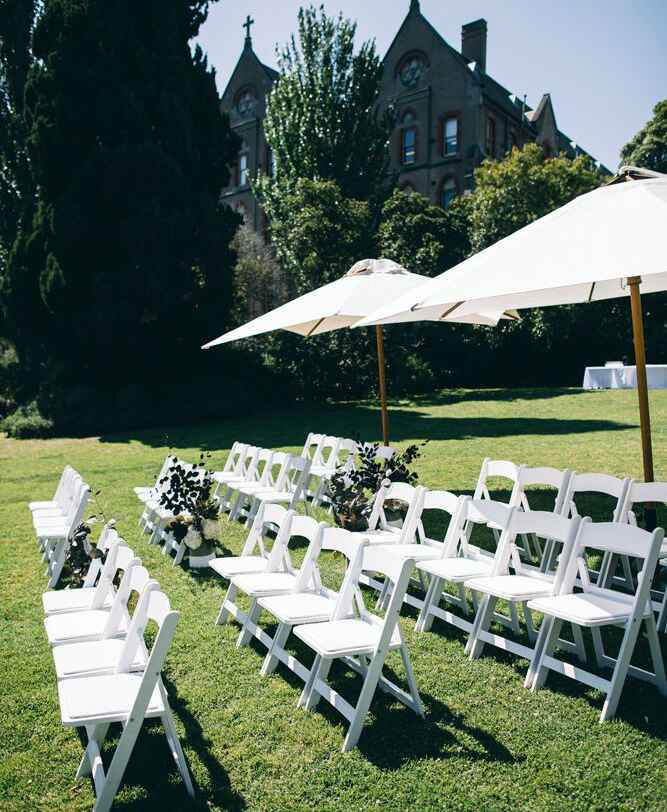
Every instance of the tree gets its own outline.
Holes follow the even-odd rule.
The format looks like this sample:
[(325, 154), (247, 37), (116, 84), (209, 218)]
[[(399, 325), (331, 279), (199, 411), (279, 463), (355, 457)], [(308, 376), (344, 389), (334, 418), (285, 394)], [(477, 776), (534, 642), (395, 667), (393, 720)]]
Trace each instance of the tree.
[[(26, 78), (24, 118), (32, 173), (40, 193), (31, 225), (16, 240), (2, 285), (1, 304), (7, 330), (27, 368), (39, 371), (42, 383), (70, 388), (75, 385), (117, 387), (131, 382), (147, 386), (152, 381), (199, 368), (199, 343), (223, 324), (230, 301), (232, 254), (228, 246), (239, 218), (218, 202), (238, 145), (227, 120), (220, 115), (214, 76), (199, 46), (192, 52), (189, 43), (207, 14), (207, 0), (175, 0), (171, 3), (92, 0), (47, 0), (33, 35), (34, 62)], [(26, 300), (20, 291), (38, 288), (44, 312), (20, 310)], [(41, 326), (43, 334), (37, 342), (25, 327)]]
[(380, 197), (387, 181), (389, 128), (389, 118), (378, 114), (382, 66), (373, 41), (364, 42), (355, 54), (354, 47), (356, 24), (342, 17), (332, 18), (312, 7), (298, 11), (298, 40), (293, 36), (290, 43), (278, 53), (280, 75), (269, 97), (264, 125), (266, 137), (274, 159), (274, 177), (263, 176), (253, 185), (271, 220), (281, 216), (279, 205), (281, 191), (301, 178), (336, 181), (344, 196), (362, 200), (373, 200)]
[(284, 272), (277, 261), (272, 247), (248, 225), (241, 225), (237, 231), (231, 244), (237, 258), (233, 274), (234, 279), (232, 296), (231, 325), (238, 326), (269, 311), (285, 302), (288, 298), (288, 294)]
[(383, 207), (379, 235), (380, 254), (400, 263), (410, 271), (428, 276), (436, 276), (464, 259), (469, 251), (467, 231), (468, 225), (464, 199), (458, 199), (448, 210), (433, 204), (425, 197), (419, 194), (395, 190)]
[(624, 146), (621, 152), (621, 164), (627, 164), (667, 174), (667, 99), (657, 103), (653, 110), (653, 116), (639, 132)]

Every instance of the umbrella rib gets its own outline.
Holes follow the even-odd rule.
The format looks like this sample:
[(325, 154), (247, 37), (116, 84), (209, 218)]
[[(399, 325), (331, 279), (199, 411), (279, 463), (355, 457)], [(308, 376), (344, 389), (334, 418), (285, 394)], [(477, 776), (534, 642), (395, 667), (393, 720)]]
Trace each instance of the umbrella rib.
[(592, 301), (592, 298), (596, 283), (597, 282), (592, 282), (591, 286), (587, 301), (590, 302)]
[(509, 320), (520, 321), (521, 317), (517, 315), (516, 315), (510, 311), (505, 311), (503, 315)]
[(312, 328), (306, 335), (306, 337), (311, 337), (316, 329), (317, 329), (324, 320), (325, 317), (321, 317), (315, 324)]
[(464, 302), (463, 303), (462, 301), (457, 303), (449, 308), (445, 310), (439, 318), (439, 320), (443, 320), (444, 319), (454, 311), (460, 307)]

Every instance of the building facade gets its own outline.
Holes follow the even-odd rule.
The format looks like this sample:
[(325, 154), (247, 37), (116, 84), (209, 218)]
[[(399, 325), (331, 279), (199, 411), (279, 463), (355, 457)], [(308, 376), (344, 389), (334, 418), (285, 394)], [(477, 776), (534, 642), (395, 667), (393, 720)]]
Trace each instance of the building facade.
[[(390, 143), (390, 165), (397, 176), (399, 188), (417, 192), (446, 208), (456, 196), (473, 189), (474, 170), (485, 158), (500, 159), (514, 147), (534, 142), (539, 144), (547, 156), (563, 153), (571, 157), (587, 153), (558, 128), (550, 94), (545, 93), (535, 109), (493, 79), (486, 71), (487, 23), (482, 19), (463, 25), (459, 51), (447, 42), (421, 13), (419, 0), (411, 0), (408, 13), (383, 58), (381, 107), (391, 109), (395, 124)], [(253, 51), (249, 28), (253, 21), (248, 17), (243, 51), (222, 96), (221, 109), (229, 114), (232, 126), (243, 141), (230, 187), (222, 193), (226, 202), (241, 213), (258, 232), (266, 229), (265, 217), (249, 189), (249, 178), (259, 171), (271, 172), (271, 156), (264, 135), (263, 123), (267, 97), (278, 74), (274, 69), (261, 63)]]

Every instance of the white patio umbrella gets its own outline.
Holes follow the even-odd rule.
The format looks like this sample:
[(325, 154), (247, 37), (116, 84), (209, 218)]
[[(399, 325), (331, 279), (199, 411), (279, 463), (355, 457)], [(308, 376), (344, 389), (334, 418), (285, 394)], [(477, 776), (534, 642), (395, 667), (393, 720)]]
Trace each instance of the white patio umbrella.
[[(388, 259), (366, 259), (358, 262), (341, 278), (297, 298), (203, 345), (202, 349), (276, 330), (283, 329), (308, 337), (344, 327), (350, 327), (384, 303), (395, 299), (426, 282), (428, 277), (408, 272), (405, 268)], [(377, 324), (376, 335), (383, 438), (385, 444), (389, 443), (386, 395), (384, 348), (382, 328)], [(503, 315), (502, 311), (485, 313), (470, 313), (460, 316), (454, 316), (447, 321), (489, 325), (494, 326)]]
[(667, 290), (667, 176), (625, 166), (613, 183), (583, 195), (471, 257), (453, 268), (404, 294), (358, 322), (357, 326), (423, 319), (447, 319), (463, 317), (473, 311), (496, 311), (595, 301), (630, 295), (636, 363), (645, 481), (653, 481), (653, 469), (644, 341), (640, 294)]

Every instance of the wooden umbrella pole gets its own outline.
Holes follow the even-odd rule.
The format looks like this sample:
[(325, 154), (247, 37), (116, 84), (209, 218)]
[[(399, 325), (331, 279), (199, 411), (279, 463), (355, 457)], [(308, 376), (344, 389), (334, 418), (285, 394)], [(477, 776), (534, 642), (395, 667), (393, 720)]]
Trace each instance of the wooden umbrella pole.
[(384, 343), (382, 327), (379, 324), (375, 326), (377, 350), (379, 387), (381, 406), (381, 416), (383, 441), (384, 445), (389, 445), (389, 436), (388, 415), (386, 391), (385, 368)]
[(632, 319), (639, 406), (644, 476), (645, 483), (654, 481), (653, 461), (647, 379), (645, 349), (640, 289), (641, 277), (637, 276), (628, 278), (627, 282), (630, 287)]

